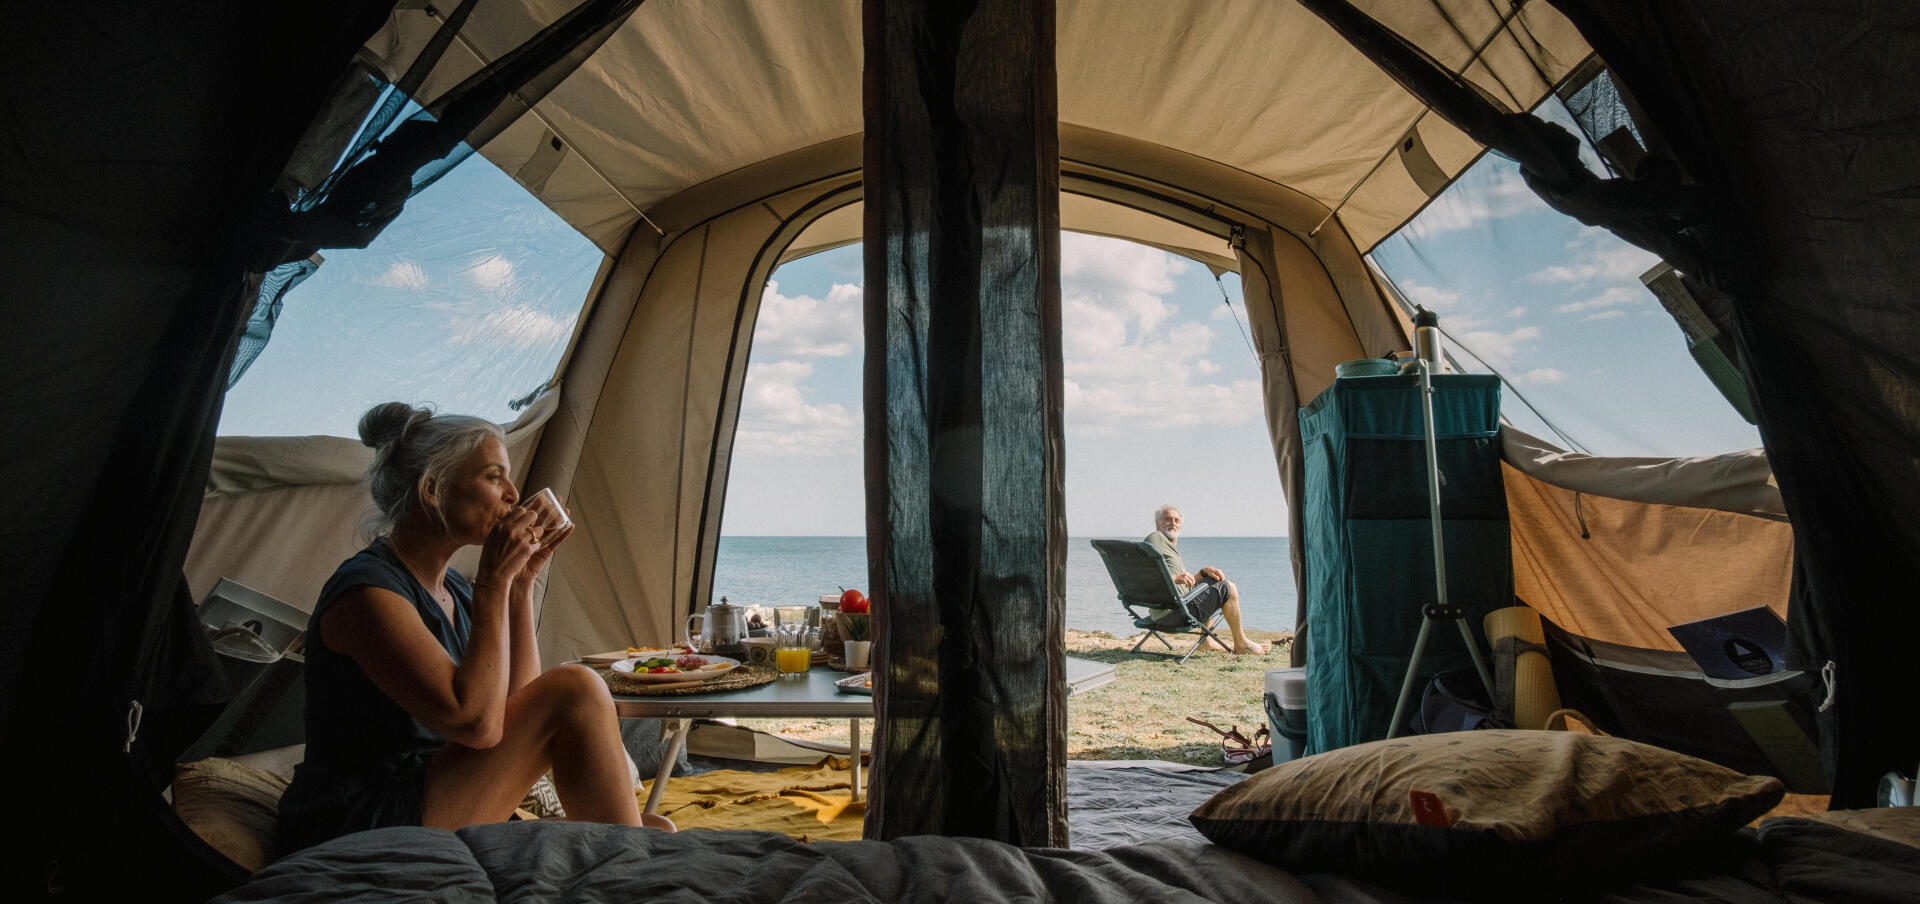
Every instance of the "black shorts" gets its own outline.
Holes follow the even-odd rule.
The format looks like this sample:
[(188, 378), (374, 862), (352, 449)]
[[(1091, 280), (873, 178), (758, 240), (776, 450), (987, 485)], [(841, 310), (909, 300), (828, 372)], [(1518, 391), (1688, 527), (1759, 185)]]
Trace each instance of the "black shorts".
[(1182, 607), (1187, 614), (1184, 618), (1181, 613), (1169, 610), (1161, 610), (1161, 614), (1155, 619), (1155, 626), (1162, 629), (1177, 630), (1189, 628), (1188, 617), (1193, 623), (1205, 624), (1223, 607), (1228, 597), (1228, 582), (1201, 579), (1182, 599)]

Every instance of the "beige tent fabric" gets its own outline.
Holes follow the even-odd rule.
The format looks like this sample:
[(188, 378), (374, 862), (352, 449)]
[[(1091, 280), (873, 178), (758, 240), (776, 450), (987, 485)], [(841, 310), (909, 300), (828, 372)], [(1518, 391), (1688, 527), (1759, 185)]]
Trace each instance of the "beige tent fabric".
[[(372, 451), (355, 440), (333, 437), (221, 437), (216, 440), (212, 472), (184, 569), (195, 599), (202, 598), (222, 576), (230, 578), (304, 610), (310, 610), (326, 578), (343, 561), (364, 545), (357, 532), (371, 501), (361, 480), (372, 461)], [(532, 453), (558, 403), (558, 393), (547, 392), (505, 429), (515, 478), (523, 487)], [(456, 558), (455, 567), (470, 575), (477, 562), (477, 547)]]
[[(1238, 169), (1259, 179), (1300, 191), (1337, 215), (1361, 249), (1369, 248), (1426, 204), (1435, 187), (1430, 172), (1449, 180), (1475, 159), (1481, 149), (1421, 105), (1303, 7), (1269, 0), (1059, 0), (1057, 11), (1059, 106), (1062, 124), (1112, 132)], [(689, 2), (653, 1), (643, 5), (589, 60), (525, 117), (481, 150), (506, 172), (515, 175), (555, 136), (567, 147), (559, 166), (528, 188), (602, 248), (614, 252), (644, 211), (706, 180), (815, 144), (857, 135), (862, 127), (860, 0)], [(1591, 51), (1549, 3), (1525, 3), (1501, 30), (1509, 6), (1478, 0), (1364, 0), (1358, 5), (1511, 110), (1528, 109)], [(479, 5), (462, 37), (421, 93), (434, 97), (483, 63), (506, 52), (567, 7), (552, 0), (518, 0)], [(368, 46), (369, 57), (390, 75), (402, 71), (439, 21), (425, 9), (406, 3)]]
[(1681, 650), (1666, 627), (1756, 606), (1767, 606), (1785, 618), (1791, 578), (1793, 533), (1787, 522), (1721, 510), (1639, 502), (1588, 494), (1550, 485), (1510, 464), (1502, 466), (1512, 527), (1515, 594), (1563, 629), (1598, 640), (1656, 650)]
[(1260, 358), (1267, 421), (1284, 495), (1289, 501), (1289, 544), (1296, 589), (1300, 588), (1296, 624), (1305, 624), (1304, 526), (1301, 517), (1304, 477), (1298, 410), (1331, 385), (1336, 364), (1368, 355), (1362, 341), (1385, 342), (1389, 348), (1404, 347), (1406, 338), (1384, 339), (1398, 329), (1399, 320), (1380, 294), (1343, 297), (1332, 272), (1310, 248), (1291, 234), (1248, 230), (1240, 251), (1243, 293), (1251, 334)]
[[(580, 534), (556, 557), (539, 628), (543, 657), (554, 662), (597, 649), (672, 640), (686, 616), (706, 602), (723, 513), (726, 470), (762, 287), (783, 249), (813, 218), (857, 198), (852, 176), (838, 176), (703, 217), (660, 249), (633, 303), (603, 297), (602, 311), (632, 310), (624, 320), (596, 314), (582, 347), (601, 347), (609, 333), (619, 337), (573, 467), (569, 498)], [(633, 280), (623, 274), (609, 281), (609, 292), (631, 290)], [(541, 455), (564, 455), (561, 438)], [(730, 197), (726, 185), (707, 189), (716, 198)], [(641, 234), (635, 245), (653, 246), (652, 238)]]
[[(1172, 253), (1201, 263), (1216, 275), (1237, 271), (1239, 266), (1226, 235), (1207, 232), (1150, 212), (1099, 198), (1063, 190), (1060, 201), (1062, 230), (1118, 238)], [(858, 203), (841, 208), (811, 224), (780, 257), (781, 264), (820, 252), (859, 242), (862, 236), (864, 203)]]
[(1784, 504), (1763, 449), (1753, 449), (1714, 456), (1670, 459), (1646, 458), (1602, 458), (1563, 450), (1508, 425), (1502, 428), (1503, 457), (1512, 466), (1548, 484), (1570, 490), (1650, 504), (1714, 509), (1782, 521), (1787, 520)]
[[(597, 304), (567, 371), (566, 396), (535, 464), (544, 483), (563, 488), (582, 530), (556, 558), (541, 622), (542, 655), (550, 661), (628, 644), (661, 642), (677, 635), (685, 615), (707, 602), (726, 489), (725, 473), (760, 287), (796, 241), (829, 247), (847, 239), (847, 209), (857, 208), (859, 143), (835, 140), (708, 181), (654, 208), (648, 217), (674, 231), (664, 241), (637, 229)], [(1063, 129), (1063, 191), (1086, 200), (1080, 225), (1091, 231), (1176, 245), (1206, 245), (1238, 229), (1260, 263), (1252, 268), (1236, 257), (1268, 386), (1269, 420), (1282, 468), (1297, 453), (1296, 398), (1288, 387), (1299, 379), (1316, 392), (1331, 380), (1333, 364), (1362, 355), (1363, 342), (1406, 347), (1401, 317), (1380, 297), (1362, 259), (1334, 222), (1312, 239), (1300, 237), (1326, 214), (1311, 199), (1219, 164), (1107, 133)], [(1298, 360), (1289, 362), (1282, 330), (1306, 339)], [(1285, 304), (1260, 302), (1277, 282)], [(1266, 211), (1286, 224), (1280, 227), (1249, 210)]]

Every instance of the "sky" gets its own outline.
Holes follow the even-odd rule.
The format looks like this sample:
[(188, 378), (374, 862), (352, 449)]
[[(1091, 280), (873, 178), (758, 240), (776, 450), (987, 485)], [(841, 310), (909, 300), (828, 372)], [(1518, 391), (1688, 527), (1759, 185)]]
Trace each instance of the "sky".
[[(410, 202), (407, 211), (365, 251), (330, 251), (316, 275), (290, 292), (272, 341), (228, 397), (219, 432), (226, 435), (353, 435), (358, 415), (375, 403), (396, 399), (510, 422), (510, 403), (546, 382), (564, 352), (602, 253), (477, 154)], [(1372, 255), (1408, 300), (1436, 311), (1464, 370), (1505, 374), (1504, 411), (1521, 429), (1552, 438), (1521, 396), (1595, 455), (1704, 455), (1759, 446), (1758, 436), (1717, 393), (1688, 356), (1680, 330), (1638, 279), (1657, 259), (1548, 209), (1520, 181), (1516, 165), (1489, 154)], [(1218, 280), (1199, 263), (1128, 242), (1070, 233), (1062, 236), (1067, 518), (1071, 536), (1146, 534), (1155, 506), (1179, 505), (1193, 536), (1282, 536), (1287, 522), (1235, 273)], [(727, 535), (859, 535), (865, 532), (861, 459), (861, 248), (857, 244), (788, 263), (769, 279), (752, 347), (722, 529)]]

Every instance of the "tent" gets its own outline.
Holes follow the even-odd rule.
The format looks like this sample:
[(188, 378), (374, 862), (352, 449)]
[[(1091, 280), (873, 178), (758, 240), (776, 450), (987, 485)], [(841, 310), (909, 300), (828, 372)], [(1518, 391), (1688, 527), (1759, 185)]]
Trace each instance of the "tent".
[[(1673, 252), (1701, 295), (1727, 299), (1724, 323), (1756, 407), (1782, 506), (1794, 523), (1791, 620), (1802, 669), (1829, 672), (1827, 724), (1837, 802), (1859, 803), (1882, 771), (1912, 767), (1920, 737), (1897, 718), (1903, 649), (1920, 619), (1891, 589), (1920, 544), (1911, 521), (1920, 420), (1909, 284), (1915, 97), (1902, 73), (1920, 35), (1916, 14), (1872, 4), (1587, 1), (1362, 3), (1381, 24), (1468, 89), (1466, 100), (1421, 94), (1418, 67), (1385, 68), (1330, 2), (1060, 3), (1051, 18), (1058, 76), (1060, 226), (1141, 241), (1241, 272), (1281, 482), (1297, 500), (1301, 469), (1295, 410), (1331, 382), (1334, 363), (1407, 346), (1407, 317), (1361, 258), (1492, 145), (1529, 163), (1528, 130), (1475, 129), (1474, 112), (1527, 110), (1599, 53), (1650, 162), (1594, 187), (1539, 178), (1556, 205)], [(357, 449), (321, 440), (213, 441), (221, 394), (266, 272), (325, 242), (287, 230), (285, 178), (338, 136), (349, 73), (375, 74), (430, 99), (496, 75), (571, 4), (306, 3), (237, 11), (130, 4), (16, 12), (7, 65), (6, 287), (9, 306), (7, 611), (0, 658), (11, 775), (30, 776), (38, 824), (11, 824), (9, 883), (81, 894), (157, 875), (188, 897), (219, 886), (221, 873), (170, 853), (193, 845), (153, 792), (156, 778), (218, 703), (186, 606), (216, 576), (231, 576), (297, 601), (351, 534)], [(544, 601), (543, 652), (550, 658), (665, 633), (708, 593), (732, 435), (761, 284), (783, 258), (855, 239), (863, 218), (860, 3), (816, 4), (583, 3), (599, 20), (565, 18), (567, 43), (458, 134), (610, 255), (553, 389), (516, 426), (514, 451), (533, 484), (568, 488), (585, 538), (558, 561)], [(348, 211), (361, 232), (396, 208), (373, 203)], [(111, 855), (97, 843), (103, 821), (122, 830)], [(1537, 519), (1548, 526), (1560, 500), (1543, 489)], [(405, 192), (422, 171), (379, 174)], [(1642, 498), (1665, 518), (1666, 490)]]

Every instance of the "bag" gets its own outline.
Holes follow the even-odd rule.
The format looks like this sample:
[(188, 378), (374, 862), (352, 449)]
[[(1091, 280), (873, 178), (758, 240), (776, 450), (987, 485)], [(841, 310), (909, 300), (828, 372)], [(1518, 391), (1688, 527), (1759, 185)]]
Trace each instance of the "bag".
[(1475, 670), (1470, 668), (1446, 671), (1436, 674), (1427, 686), (1419, 707), (1409, 721), (1409, 729), (1415, 734), (1426, 734), (1515, 727), (1510, 718), (1495, 707)]

